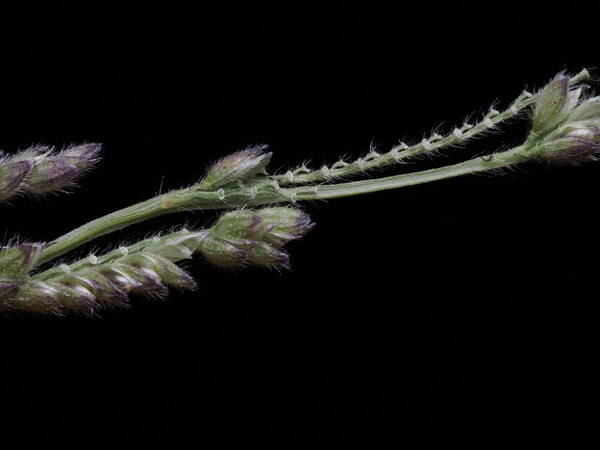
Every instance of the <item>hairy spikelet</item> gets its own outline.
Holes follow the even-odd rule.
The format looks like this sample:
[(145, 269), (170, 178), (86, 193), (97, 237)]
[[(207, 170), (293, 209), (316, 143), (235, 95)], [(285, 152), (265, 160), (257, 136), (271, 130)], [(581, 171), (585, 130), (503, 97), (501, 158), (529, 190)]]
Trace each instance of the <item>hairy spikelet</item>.
[(218, 161), (210, 168), (200, 184), (203, 188), (213, 190), (223, 188), (233, 184), (246, 181), (260, 174), (265, 174), (265, 170), (271, 158), (272, 154), (264, 151), (269, 147), (266, 145), (255, 145), (227, 156)]
[(101, 144), (92, 144), (72, 145), (61, 151), (56, 151), (49, 147), (43, 146), (35, 146), (14, 155), (6, 155), (0, 154), (0, 200), (9, 200), (20, 194), (29, 195), (42, 195), (47, 193), (63, 191), (73, 185), (77, 179), (93, 166), (99, 160), (98, 156), (101, 149)]
[(569, 76), (561, 74), (553, 79), (540, 93), (534, 109), (532, 129), (528, 142), (532, 143), (530, 153), (537, 158), (551, 163), (563, 165), (576, 165), (586, 161), (594, 161), (600, 153), (600, 97), (583, 98), (581, 88), (571, 88)]

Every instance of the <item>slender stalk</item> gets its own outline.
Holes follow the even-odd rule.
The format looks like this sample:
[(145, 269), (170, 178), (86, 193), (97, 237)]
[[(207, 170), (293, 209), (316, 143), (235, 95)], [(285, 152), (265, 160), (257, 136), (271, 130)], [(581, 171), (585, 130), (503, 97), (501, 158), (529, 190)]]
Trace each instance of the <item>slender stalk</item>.
[(373, 179), (314, 187), (306, 186), (289, 189), (288, 191), (293, 192), (298, 201), (321, 199), (326, 200), (394, 189), (446, 179), (468, 174), (473, 174), (510, 166), (524, 160), (522, 154), (524, 145), (510, 150), (485, 157), (479, 157), (454, 165), (418, 172), (405, 174), (383, 178)]
[[(539, 94), (534, 94), (524, 91), (507, 109), (501, 112), (491, 109), (482, 120), (474, 125), (464, 124), (446, 136), (435, 135), (412, 146), (401, 144), (392, 148), (389, 152), (382, 154), (373, 152), (350, 163), (339, 160), (330, 167), (324, 166), (316, 170), (310, 170), (304, 166), (280, 175), (273, 176), (272, 178), (282, 184), (302, 184), (315, 183), (360, 174), (368, 170), (403, 162), (408, 159), (422, 154), (434, 152), (453, 145), (463, 143), (486, 132), (518, 114), (522, 110), (531, 105), (539, 98)], [(589, 72), (584, 69), (569, 80), (569, 86), (577, 85), (590, 77)]]
[[(38, 265), (55, 258), (85, 243), (98, 237), (140, 222), (177, 211), (174, 203), (170, 201), (170, 197), (173, 197), (174, 192), (161, 195), (114, 212), (101, 217), (79, 227), (49, 243), (47, 245), (38, 261)], [(210, 192), (206, 194), (210, 198)], [(214, 193), (212, 197), (217, 197)]]

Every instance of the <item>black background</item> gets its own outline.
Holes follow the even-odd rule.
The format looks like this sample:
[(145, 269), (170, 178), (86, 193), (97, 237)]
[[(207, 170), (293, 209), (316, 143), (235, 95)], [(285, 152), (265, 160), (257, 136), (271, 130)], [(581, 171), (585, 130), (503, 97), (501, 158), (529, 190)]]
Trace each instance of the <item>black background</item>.
[[(201, 448), (292, 447), (308, 448), (359, 443), (366, 448), (484, 448), (493, 443), (533, 445), (545, 439), (572, 443), (587, 436), (597, 424), (597, 215), (600, 166), (560, 168), (531, 164), (500, 176), (471, 176), (371, 195), (304, 205), (318, 226), (305, 238), (289, 246), (293, 270), (280, 273), (254, 269), (237, 272), (219, 271), (198, 259), (188, 266), (200, 285), (196, 293), (174, 294), (165, 302), (136, 299), (131, 310), (104, 313), (102, 319), (9, 317), (0, 319), (0, 406), (7, 418), (0, 422), (2, 440), (122, 444), (158, 443), (161, 447), (180, 448), (184, 441)], [(218, 6), (176, 4), (115, 6), (53, 3), (4, 13), (1, 19), (0, 127), (2, 148), (9, 153), (38, 142), (60, 146), (75, 142), (103, 142), (103, 161), (72, 195), (38, 200), (21, 199), (1, 208), (2, 230), (35, 241), (49, 240), (88, 220), (170, 189), (195, 182), (210, 162), (249, 144), (268, 143), (274, 152), (272, 170), (282, 170), (308, 159), (314, 166), (334, 162), (339, 155), (362, 155), (373, 145), (385, 152), (401, 138), (415, 143), (438, 126), (448, 132), (472, 113), (480, 118), (494, 101), (504, 108), (523, 88), (538, 89), (558, 71), (598, 66), (596, 11), (583, 3), (564, 8), (493, 10), (454, 1), (396, 10), (335, 2), (324, 6)], [(503, 127), (504, 132), (388, 173), (434, 167), (521, 142), (527, 131), (526, 121)], [(182, 222), (202, 226), (210, 223), (215, 215), (197, 213), (151, 221), (98, 240), (98, 248), (141, 237), (148, 232)]]

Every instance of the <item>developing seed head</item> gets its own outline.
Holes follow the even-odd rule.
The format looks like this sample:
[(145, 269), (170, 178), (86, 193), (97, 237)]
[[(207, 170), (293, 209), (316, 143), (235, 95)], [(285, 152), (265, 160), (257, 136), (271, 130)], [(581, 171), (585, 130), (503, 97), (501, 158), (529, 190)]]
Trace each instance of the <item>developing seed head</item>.
[(85, 144), (69, 147), (62, 151), (57, 153), (52, 153), (46, 148), (41, 149), (39, 161), (29, 175), (27, 179), (28, 189), (34, 194), (44, 194), (50, 192), (62, 190), (73, 185), (74, 182), (98, 160), (98, 155), (101, 149), (101, 144)]
[(247, 209), (229, 212), (223, 215), (210, 232), (215, 235), (230, 239), (240, 239), (256, 241), (263, 241), (278, 248), (290, 241), (300, 238), (315, 225), (311, 223), (309, 215), (298, 209), (289, 207), (275, 207), (256, 210)]
[(533, 149), (538, 158), (557, 164), (577, 164), (587, 160), (595, 160), (600, 151), (600, 97), (581, 99), (581, 88), (569, 89), (569, 76), (558, 76), (543, 89), (536, 103), (533, 120), (532, 137), (537, 144)]
[(77, 179), (98, 161), (98, 156), (102, 145), (90, 143), (81, 145), (71, 146), (61, 151), (54, 151), (48, 146), (36, 146), (20, 152), (15, 155), (0, 157), (0, 199), (8, 199), (20, 193), (35, 195), (41, 195), (50, 192), (63, 190), (73, 185)]
[(308, 215), (296, 208), (277, 207), (255, 210), (245, 209), (229, 212), (223, 215), (211, 229), (208, 238), (200, 244), (199, 248), (208, 260), (220, 266), (229, 267), (239, 267), (248, 264), (254, 264), (270, 268), (287, 267), (289, 263), (289, 256), (280, 249), (288, 242), (299, 238), (312, 228), (312, 224)]
[(269, 147), (266, 145), (257, 145), (245, 149), (227, 156), (220, 160), (211, 167), (205, 177), (200, 184), (201, 189), (214, 190), (228, 186), (234, 183), (243, 182), (255, 177), (257, 175), (265, 173), (265, 169), (269, 162), (272, 154), (264, 151)]
[(562, 127), (548, 139), (536, 148), (536, 150), (541, 158), (554, 163), (564, 165), (576, 165), (585, 161), (591, 161), (596, 159), (596, 155), (600, 153), (600, 121), (596, 120), (591, 120), (571, 124)]

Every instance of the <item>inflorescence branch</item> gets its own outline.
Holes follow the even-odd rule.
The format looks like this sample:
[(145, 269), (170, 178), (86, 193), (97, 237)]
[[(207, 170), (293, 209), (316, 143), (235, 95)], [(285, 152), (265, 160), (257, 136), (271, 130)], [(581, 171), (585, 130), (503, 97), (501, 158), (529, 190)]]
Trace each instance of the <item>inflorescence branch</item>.
[[(97, 256), (93, 254), (82, 260), (69, 264), (63, 264), (26, 278), (12, 278), (12, 295), (0, 300), (0, 310), (17, 310), (39, 313), (63, 314), (70, 311), (94, 316), (101, 309), (128, 306), (129, 294), (136, 293), (158, 298), (164, 297), (168, 292), (168, 287), (179, 289), (190, 289), (196, 287), (193, 278), (175, 263), (192, 258), (198, 252), (209, 262), (220, 267), (232, 268), (253, 265), (276, 269), (288, 267), (289, 258), (283, 247), (289, 242), (298, 239), (311, 229), (313, 225), (307, 215), (298, 209), (286, 207), (277, 207), (256, 210), (244, 209), (223, 214), (212, 228), (193, 231), (185, 229), (163, 235), (158, 235), (129, 246), (122, 246), (103, 255)], [(19, 258), (13, 266), (28, 272), (39, 252), (32, 256), (30, 251), (25, 255), (21, 248), (15, 251)]]
[[(0, 309), (46, 313), (81, 312), (94, 315), (101, 308), (127, 305), (129, 293), (140, 293), (161, 298), (167, 291), (167, 287), (188, 288), (195, 286), (192, 277), (175, 264), (198, 253), (211, 263), (224, 267), (238, 267), (252, 264), (272, 268), (288, 267), (288, 256), (282, 249), (286, 243), (300, 237), (313, 226), (308, 216), (296, 208), (278, 206), (254, 210), (250, 207), (352, 196), (500, 169), (535, 160), (559, 164), (578, 164), (587, 160), (595, 160), (600, 151), (600, 97), (584, 97), (578, 84), (590, 78), (588, 72), (584, 70), (572, 77), (560, 73), (538, 93), (523, 92), (505, 111), (490, 110), (481, 121), (473, 125), (465, 124), (446, 136), (434, 135), (413, 146), (402, 144), (381, 155), (373, 151), (351, 163), (341, 161), (317, 170), (302, 167), (283, 174), (270, 175), (266, 172), (271, 156), (264, 146), (254, 146), (225, 157), (211, 167), (201, 181), (189, 187), (169, 192), (112, 213), (83, 225), (51, 242), (15, 245), (0, 248)], [(99, 144), (85, 144), (56, 152), (31, 148), (14, 156), (0, 156), (0, 200), (9, 199), (19, 194), (42, 194), (67, 188), (98, 159)], [(440, 168), (348, 182), (342, 181), (345, 176), (366, 175), (368, 170), (403, 162), (410, 158), (461, 143), (480, 135), (517, 115), (530, 105), (534, 106), (530, 133), (521, 145)], [(99, 256), (93, 255), (71, 264), (61, 264), (39, 273), (38, 267), (98, 237), (139, 222), (174, 212), (216, 209), (235, 209), (222, 216), (212, 228), (194, 231), (182, 230), (142, 241), (130, 246), (123, 246)]]
[[(454, 128), (452, 132), (444, 136), (434, 133), (431, 137), (422, 139), (419, 143), (410, 146), (402, 142), (387, 152), (382, 154), (372, 151), (365, 156), (352, 162), (340, 160), (329, 166), (325, 165), (318, 169), (312, 170), (303, 165), (295, 169), (289, 170), (284, 174), (271, 177), (281, 184), (301, 184), (318, 183), (361, 174), (367, 171), (405, 162), (411, 158), (433, 152), (459, 144), (463, 144), (470, 140), (498, 127), (502, 123), (516, 116), (526, 108), (536, 102), (540, 94), (533, 94), (524, 90), (510, 105), (506, 110), (500, 112), (493, 108), (488, 111), (484, 118), (475, 124), (465, 123), (459, 127)], [(569, 85), (574, 86), (589, 78), (589, 72), (585, 69), (569, 79)]]

